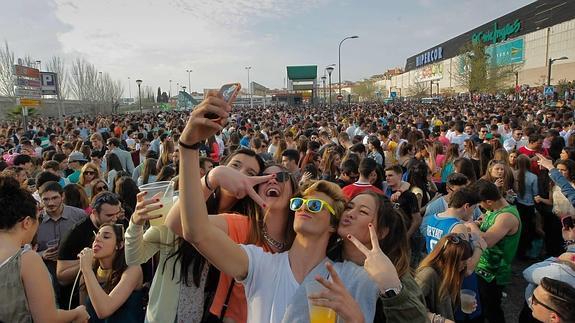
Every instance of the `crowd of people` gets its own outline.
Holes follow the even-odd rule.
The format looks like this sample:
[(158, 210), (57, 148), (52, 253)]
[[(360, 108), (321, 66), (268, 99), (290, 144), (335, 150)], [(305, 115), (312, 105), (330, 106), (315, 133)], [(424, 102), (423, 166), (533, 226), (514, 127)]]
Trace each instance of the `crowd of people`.
[[(521, 273), (528, 284), (522, 313), (514, 313), (520, 322), (575, 322), (575, 113), (568, 103), (561, 107), (547, 107), (541, 97), (534, 95), (520, 99), (490, 96), (456, 97), (429, 104), (413, 102), (372, 103), (326, 106), (270, 106), (263, 108), (232, 107), (213, 92), (191, 112), (171, 111), (56, 119), (39, 118), (24, 127), (17, 122), (0, 121), (0, 290), (0, 322), (309, 322), (312, 305), (332, 309), (341, 322), (506, 322), (502, 300), (512, 281), (514, 260), (531, 264)], [(167, 212), (161, 195), (150, 196), (141, 186), (168, 181), (175, 191), (174, 204)], [(305, 288), (319, 282), (324, 290), (308, 295)]]

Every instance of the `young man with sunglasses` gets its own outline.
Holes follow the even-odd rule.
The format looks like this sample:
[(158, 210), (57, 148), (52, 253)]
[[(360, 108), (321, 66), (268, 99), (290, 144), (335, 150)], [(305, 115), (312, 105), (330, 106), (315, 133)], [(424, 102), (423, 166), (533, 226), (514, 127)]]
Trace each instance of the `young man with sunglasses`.
[(60, 242), (57, 263), (57, 276), (58, 280), (62, 286), (61, 304), (68, 304), (73, 282), (79, 270), (79, 265), (78, 254), (85, 248), (91, 247), (95, 234), (103, 224), (116, 223), (121, 211), (121, 205), (117, 195), (111, 192), (102, 192), (94, 197), (91, 207), (92, 207), (92, 213), (82, 221), (76, 224)]
[[(180, 139), (181, 155), (180, 165), (182, 173), (189, 175), (180, 179), (180, 207), (182, 227), (184, 238), (191, 243), (217, 268), (244, 284), (248, 306), (248, 322), (274, 322), (304, 320), (309, 318), (304, 286), (315, 278), (316, 274), (327, 274), (323, 265), (326, 261), (326, 251), (330, 238), (335, 232), (339, 216), (345, 207), (345, 198), (337, 185), (324, 181), (317, 182), (305, 190), (302, 198), (291, 199), (290, 207), (295, 213), (293, 225), (296, 236), (288, 252), (272, 254), (266, 253), (259, 247), (252, 245), (238, 245), (216, 226), (210, 223), (203, 196), (195, 193), (203, 190), (199, 168), (199, 143), (223, 128), (219, 122), (225, 123), (231, 108), (222, 98), (211, 94), (193, 111)], [(375, 301), (378, 287), (383, 294), (390, 288), (402, 288), (396, 273), (379, 274), (376, 284), (365, 278), (367, 274), (364, 270), (348, 262), (336, 264), (340, 268), (343, 280), (349, 283), (348, 288), (361, 307), (366, 321), (372, 321), (375, 313)], [(269, 208), (251, 186), (273, 179), (273, 175), (251, 178), (238, 173), (234, 178), (234, 183), (244, 188), (248, 195), (265, 209)], [(218, 122), (205, 118), (207, 112), (216, 113), (222, 119)]]
[(541, 281), (540, 285), (535, 289), (530, 299), (530, 305), (532, 312), (534, 318), (542, 322), (551, 322), (555, 323), (568, 322), (575, 322), (575, 288), (567, 283), (546, 277), (543, 277)]
[(475, 271), (479, 278), (480, 299), (484, 307), (485, 318), (490, 322), (506, 322), (501, 306), (502, 292), (503, 288), (511, 282), (511, 263), (517, 252), (521, 230), (521, 222), (517, 208), (506, 201), (495, 184), (483, 179), (477, 181), (471, 188), (478, 193), (481, 207), (488, 210), (479, 226), (474, 221), (466, 224), (471, 231), (485, 239), (487, 246), (480, 259)]

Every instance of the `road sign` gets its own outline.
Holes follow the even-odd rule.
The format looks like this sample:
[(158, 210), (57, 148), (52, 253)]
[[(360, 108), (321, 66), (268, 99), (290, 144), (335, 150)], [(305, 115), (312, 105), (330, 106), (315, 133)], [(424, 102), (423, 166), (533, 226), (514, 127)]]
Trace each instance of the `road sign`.
[(397, 96), (397, 92), (390, 92), (390, 97), (392, 98), (396, 98)]
[(337, 94), (337, 99), (338, 101), (342, 101), (343, 99), (343, 95), (339, 94), (338, 96)]
[(20, 105), (27, 107), (36, 107), (40, 106), (40, 100), (38, 99), (20, 99)]
[(42, 95), (58, 95), (57, 77), (57, 73), (47, 72), (41, 72), (41, 85)]
[(16, 81), (16, 86), (23, 87), (27, 87), (40, 88), (42, 85), (40, 81), (36, 80), (29, 79), (25, 79), (20, 77), (18, 77)]
[(24, 89), (17, 87), (15, 90), (15, 95), (19, 97), (28, 98), (41, 98), (42, 94), (41, 90), (39, 89)]
[(544, 90), (544, 95), (547, 96), (553, 96), (554, 94), (554, 87), (552, 86), (546, 86)]
[(24, 66), (19, 65), (15, 65), (14, 75), (18, 76), (29, 77), (29, 78), (38, 79), (40, 78), (40, 73), (38, 69), (36, 69)]

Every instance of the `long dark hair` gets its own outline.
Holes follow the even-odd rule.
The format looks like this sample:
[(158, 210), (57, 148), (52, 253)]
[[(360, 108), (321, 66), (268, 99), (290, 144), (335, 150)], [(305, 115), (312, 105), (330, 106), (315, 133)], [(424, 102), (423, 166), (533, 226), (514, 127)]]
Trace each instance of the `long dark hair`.
[(137, 195), (140, 191), (136, 183), (131, 177), (127, 176), (122, 176), (116, 181), (117, 185), (115, 187), (115, 191), (127, 205), (131, 207), (132, 210), (135, 210), (137, 202)]
[(172, 280), (175, 276), (175, 272), (178, 261), (180, 262), (180, 282), (183, 282), (186, 286), (190, 286), (188, 271), (189, 266), (192, 265), (192, 272), (193, 282), (196, 287), (199, 287), (201, 279), (201, 274), (205, 264), (206, 264), (206, 259), (188, 242), (184, 239), (178, 237), (174, 243), (179, 246), (174, 252), (167, 257), (162, 267), (162, 274), (164, 273), (167, 261), (172, 258), (175, 258), (174, 265), (172, 268)]
[[(109, 294), (120, 281), (122, 275), (127, 268), (127, 264), (125, 260), (124, 228), (122, 224), (104, 224), (99, 228), (107, 227), (111, 227), (116, 237), (116, 248), (117, 248), (112, 264), (112, 272), (103, 286), (104, 291)], [(98, 262), (95, 262), (94, 267), (94, 271), (96, 271), (99, 265)]]
[(522, 197), (525, 193), (525, 177), (531, 166), (531, 162), (529, 158), (525, 155), (522, 154), (517, 157), (516, 163), (518, 171), (517, 174), (517, 191), (519, 196)]
[(475, 175), (477, 175), (477, 177), (481, 177), (486, 174), (488, 166), (489, 161), (493, 158), (493, 149), (491, 145), (486, 143), (483, 143), (478, 146), (479, 167), (480, 173)]
[(421, 206), (425, 205), (429, 202), (428, 181), (427, 176), (428, 178), (429, 169), (427, 165), (424, 161), (417, 161), (412, 164), (409, 170), (409, 177), (408, 181), (411, 187), (416, 187), (422, 189), (422, 195)]
[(116, 154), (112, 153), (110, 153), (107, 157), (106, 159), (107, 163), (107, 170), (109, 171), (111, 170), (122, 171), (123, 169), (122, 165), (119, 158)]

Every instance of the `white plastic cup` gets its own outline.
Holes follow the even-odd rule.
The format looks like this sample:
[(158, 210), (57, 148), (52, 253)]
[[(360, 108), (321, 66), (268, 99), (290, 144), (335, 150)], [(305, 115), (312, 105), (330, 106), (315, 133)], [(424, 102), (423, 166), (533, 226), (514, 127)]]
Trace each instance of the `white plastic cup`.
[(462, 312), (468, 314), (470, 314), (474, 312), (476, 308), (477, 301), (476, 300), (476, 294), (474, 291), (466, 289), (462, 289), (460, 292), (461, 306)]
[[(330, 308), (319, 306), (313, 305), (308, 297), (308, 306), (310, 318), (310, 323), (335, 323), (337, 316), (336, 312)], [(326, 290), (324, 286), (315, 280), (305, 284), (306, 294), (307, 297), (313, 293), (317, 293)]]
[(163, 225), (166, 217), (173, 204), (174, 183), (171, 181), (163, 181), (159, 182), (155, 182), (139, 186), (140, 191), (144, 191), (148, 193), (145, 196), (145, 201), (157, 197), (159, 197), (162, 208), (148, 213), (150, 215), (161, 215), (161, 217), (149, 221), (151, 226), (158, 226)]

